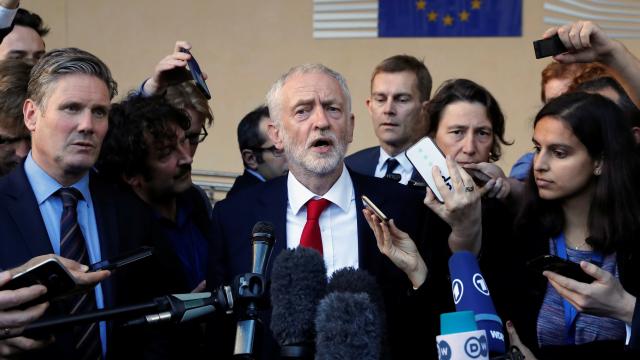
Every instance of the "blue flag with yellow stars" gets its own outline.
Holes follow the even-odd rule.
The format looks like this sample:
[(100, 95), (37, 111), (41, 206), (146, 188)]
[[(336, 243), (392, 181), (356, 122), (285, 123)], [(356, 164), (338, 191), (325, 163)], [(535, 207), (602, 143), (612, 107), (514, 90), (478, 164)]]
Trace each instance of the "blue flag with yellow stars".
[(380, 37), (460, 37), (483, 36), (522, 36), (522, 0), (379, 0), (378, 29)]

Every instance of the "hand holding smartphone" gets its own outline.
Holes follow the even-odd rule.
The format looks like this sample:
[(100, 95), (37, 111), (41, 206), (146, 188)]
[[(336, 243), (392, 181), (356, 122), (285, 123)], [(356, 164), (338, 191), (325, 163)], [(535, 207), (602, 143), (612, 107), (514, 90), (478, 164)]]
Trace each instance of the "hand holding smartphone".
[(440, 202), (445, 202), (437, 187), (435, 179), (433, 177), (432, 170), (433, 166), (437, 166), (440, 170), (442, 177), (442, 179), (451, 192), (453, 190), (453, 186), (447, 165), (445, 156), (441, 151), (429, 137), (424, 137), (419, 141), (408, 149), (406, 151), (407, 157), (419, 173), (425, 180), (428, 186), (433, 192), (436, 197)]
[(583, 271), (579, 264), (573, 262), (554, 255), (542, 255), (527, 262), (527, 267), (540, 274), (545, 271), (551, 271), (574, 280), (585, 283), (592, 283), (595, 279)]
[(363, 205), (364, 203), (365, 207), (372, 211), (382, 222), (386, 222), (388, 221), (388, 217), (365, 195), (362, 195)]
[(198, 88), (205, 97), (209, 100), (212, 98), (211, 94), (205, 81), (202, 75), (202, 73), (197, 61), (196, 61), (194, 55), (188, 50), (180, 47), (180, 51), (191, 55), (191, 59), (187, 60), (187, 65), (190, 72)]
[(535, 41), (533, 43), (536, 59), (552, 56), (560, 54), (567, 52), (567, 49), (560, 39), (558, 33), (553, 36), (548, 38)]

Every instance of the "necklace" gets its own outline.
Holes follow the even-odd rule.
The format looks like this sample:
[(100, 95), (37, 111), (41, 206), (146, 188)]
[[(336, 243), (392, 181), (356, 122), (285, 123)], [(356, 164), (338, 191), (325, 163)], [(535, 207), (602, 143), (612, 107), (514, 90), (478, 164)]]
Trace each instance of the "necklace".
[(587, 246), (588, 248), (588, 245), (586, 239), (577, 245), (571, 245), (567, 244), (567, 246), (574, 250), (581, 250), (585, 249), (585, 251)]

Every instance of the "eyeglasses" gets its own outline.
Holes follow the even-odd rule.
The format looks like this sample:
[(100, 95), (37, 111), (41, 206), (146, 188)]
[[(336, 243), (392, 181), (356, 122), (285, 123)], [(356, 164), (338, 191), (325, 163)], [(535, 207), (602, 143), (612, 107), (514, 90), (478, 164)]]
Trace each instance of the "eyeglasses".
[(20, 141), (27, 141), (30, 143), (31, 139), (30, 135), (14, 137), (10, 136), (6, 136), (0, 135), (0, 145), (11, 145), (16, 143)]
[(208, 135), (208, 133), (205, 127), (202, 127), (201, 132), (199, 133), (195, 133), (187, 135), (186, 138), (191, 145), (195, 145), (204, 141)]
[(265, 148), (259, 147), (251, 149), (255, 152), (263, 152), (268, 151), (272, 153), (275, 157), (279, 157), (284, 156), (284, 150), (282, 149), (277, 149), (275, 145), (272, 145), (272, 146)]

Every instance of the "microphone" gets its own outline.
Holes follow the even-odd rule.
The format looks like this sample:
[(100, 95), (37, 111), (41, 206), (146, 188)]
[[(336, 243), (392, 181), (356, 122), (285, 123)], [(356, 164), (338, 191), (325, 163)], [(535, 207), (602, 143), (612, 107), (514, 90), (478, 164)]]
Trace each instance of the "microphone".
[(489, 289), (480, 271), (476, 257), (472, 253), (465, 251), (461, 251), (453, 254), (449, 260), (449, 269), (452, 281), (452, 289), (454, 302), (456, 306), (456, 311), (462, 311), (469, 310), (474, 312), (478, 328), (486, 331), (490, 352), (493, 353), (505, 354), (505, 344), (502, 321), (497, 315), (490, 294)]
[(478, 330), (473, 311), (459, 311), (457, 312), (441, 314), (440, 318), (441, 328), (441, 335), (436, 337), (438, 353), (438, 359), (443, 360), (464, 360), (471, 359), (488, 360), (489, 356), (487, 336), (485, 330)]
[(258, 303), (264, 295), (266, 286), (264, 277), (270, 256), (272, 252), (275, 240), (273, 223), (264, 221), (259, 221), (254, 226), (252, 230), (251, 240), (253, 252), (252, 259), (252, 273), (239, 276), (235, 281), (239, 297), (249, 300), (245, 310), (244, 318), (241, 318), (237, 323), (233, 356), (246, 357), (252, 357), (256, 352), (254, 344), (257, 333), (261, 332), (261, 325), (258, 318)]
[(281, 357), (291, 359), (313, 359), (315, 332), (314, 324), (318, 304), (326, 292), (327, 283), (326, 274), (326, 268), (322, 257), (317, 251), (307, 248), (299, 247), (295, 249), (284, 249), (275, 259), (272, 271), (271, 293), (272, 313), (270, 327), (275, 339), (281, 347)]
[(319, 304), (316, 322), (317, 335), (316, 340), (316, 360), (348, 359), (379, 360), (381, 352), (381, 327), (379, 314), (376, 305), (372, 304), (368, 295), (364, 293), (337, 292), (328, 294)]

